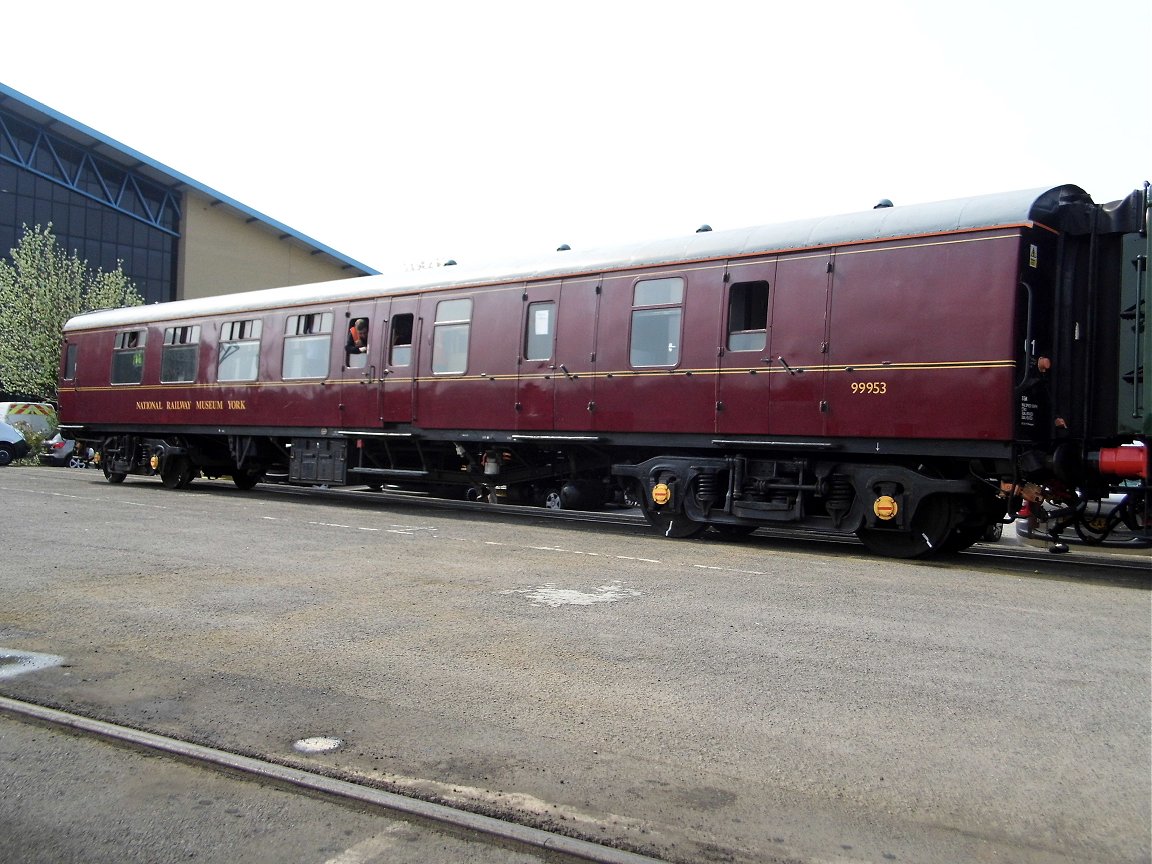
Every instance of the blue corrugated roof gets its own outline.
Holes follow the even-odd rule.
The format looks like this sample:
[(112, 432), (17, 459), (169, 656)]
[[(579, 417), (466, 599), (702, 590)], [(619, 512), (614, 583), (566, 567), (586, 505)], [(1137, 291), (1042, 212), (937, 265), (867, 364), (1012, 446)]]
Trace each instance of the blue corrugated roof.
[(0, 106), (12, 107), (7, 103), (14, 102), (23, 107), (25, 116), (32, 121), (36, 119), (33, 115), (41, 115), (41, 122), (50, 121), (69, 129), (68, 137), (73, 143), (96, 150), (102, 158), (118, 162), (123, 166), (135, 170), (145, 169), (154, 182), (190, 189), (222, 203), (247, 217), (272, 228), (276, 231), (367, 275), (379, 274), (377, 270), (305, 235), (288, 226), (165, 165), (128, 146), (49, 107), (0, 82)]

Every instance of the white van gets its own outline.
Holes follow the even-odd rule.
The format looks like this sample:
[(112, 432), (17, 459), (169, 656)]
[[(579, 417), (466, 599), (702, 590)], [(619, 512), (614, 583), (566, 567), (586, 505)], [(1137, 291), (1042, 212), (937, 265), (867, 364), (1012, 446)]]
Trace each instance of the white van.
[(56, 412), (54, 406), (49, 403), (25, 402), (0, 402), (0, 422), (33, 432), (44, 437), (49, 437), (56, 431), (58, 424)]
[(6, 423), (0, 422), (0, 466), (5, 466), (16, 460), (23, 458), (31, 450), (20, 430)]

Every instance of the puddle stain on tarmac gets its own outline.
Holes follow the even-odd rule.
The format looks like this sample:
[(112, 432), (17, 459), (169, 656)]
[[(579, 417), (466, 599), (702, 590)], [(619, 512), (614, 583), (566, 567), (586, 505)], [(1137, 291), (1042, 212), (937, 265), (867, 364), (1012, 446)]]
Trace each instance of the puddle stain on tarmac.
[(0, 648), (0, 679), (11, 678), (25, 673), (62, 665), (65, 659), (55, 655)]
[(498, 592), (502, 595), (520, 595), (535, 605), (557, 608), (563, 606), (587, 606), (599, 603), (616, 602), (622, 599), (642, 596), (641, 592), (624, 587), (623, 582), (615, 581), (610, 584), (599, 586), (589, 592), (557, 587), (555, 583), (546, 583), (536, 587), (514, 589)]
[(324, 736), (313, 736), (297, 740), (293, 745), (293, 749), (301, 753), (322, 753), (331, 752), (341, 748), (344, 743), (342, 739), (336, 737)]

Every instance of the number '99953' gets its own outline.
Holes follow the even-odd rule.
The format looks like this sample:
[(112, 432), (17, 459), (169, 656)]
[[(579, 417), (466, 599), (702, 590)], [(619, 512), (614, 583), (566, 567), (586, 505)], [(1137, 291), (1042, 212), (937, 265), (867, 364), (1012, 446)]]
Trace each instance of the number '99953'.
[(884, 395), (887, 391), (887, 382), (883, 381), (871, 381), (867, 382), (851, 382), (851, 393), (861, 395)]

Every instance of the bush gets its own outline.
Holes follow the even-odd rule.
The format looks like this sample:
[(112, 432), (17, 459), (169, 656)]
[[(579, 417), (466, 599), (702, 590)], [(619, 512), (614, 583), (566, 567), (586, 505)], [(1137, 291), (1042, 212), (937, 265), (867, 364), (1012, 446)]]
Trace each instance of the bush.
[(38, 456), (45, 441), (55, 435), (55, 429), (45, 433), (38, 432), (24, 422), (18, 421), (11, 424), (22, 433), (30, 448), (28, 454), (20, 460), (15, 460), (11, 464), (15, 466), (34, 466), (39, 464)]

